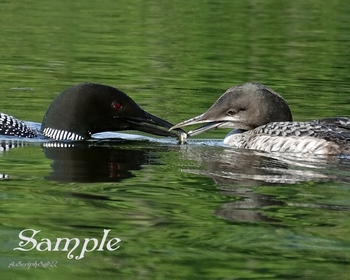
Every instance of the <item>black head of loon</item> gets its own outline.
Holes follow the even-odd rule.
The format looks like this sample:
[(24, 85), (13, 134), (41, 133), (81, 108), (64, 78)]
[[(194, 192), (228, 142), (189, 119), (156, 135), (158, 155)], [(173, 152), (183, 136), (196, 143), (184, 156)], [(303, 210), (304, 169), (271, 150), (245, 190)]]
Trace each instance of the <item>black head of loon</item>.
[[(88, 83), (84, 83), (69, 88), (62, 92), (54, 99), (44, 115), (41, 128), (43, 134), (48, 137), (57, 140), (78, 140), (89, 139), (93, 133), (110, 131), (131, 130), (136, 130), (162, 136), (177, 136), (177, 134), (167, 130), (172, 126), (172, 124), (145, 111), (141, 108), (127, 95), (123, 92), (113, 87), (98, 84)], [(12, 124), (18, 127), (24, 123), (8, 116), (6, 120), (4, 116), (2, 125), (7, 124)], [(34, 137), (35, 135), (27, 133), (10, 134), (21, 137)], [(7, 134), (2, 132), (0, 128), (0, 134)], [(178, 134), (183, 133), (178, 130)]]
[(172, 127), (171, 129), (176, 129), (181, 127), (203, 123), (207, 124), (187, 133), (188, 136), (194, 136), (215, 128), (236, 128), (225, 137), (224, 143), (233, 147), (253, 149), (266, 151), (295, 152), (305, 152), (321, 154), (337, 154), (343, 152), (348, 153), (350, 150), (350, 119), (337, 117), (311, 121), (312, 122), (293, 122), (290, 108), (282, 97), (271, 89), (261, 84), (253, 83), (245, 83), (245, 84), (230, 88), (203, 114), (182, 122)]

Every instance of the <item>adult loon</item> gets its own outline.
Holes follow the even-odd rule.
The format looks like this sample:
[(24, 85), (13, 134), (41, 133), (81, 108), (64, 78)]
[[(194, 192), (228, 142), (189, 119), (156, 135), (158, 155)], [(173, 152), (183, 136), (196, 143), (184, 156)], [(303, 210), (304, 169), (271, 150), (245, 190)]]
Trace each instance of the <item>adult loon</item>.
[(236, 128), (224, 138), (224, 143), (233, 147), (260, 150), (268, 152), (276, 151), (283, 152), (311, 153), (318, 154), (337, 154), (350, 152), (350, 119), (343, 117), (328, 118), (306, 122), (293, 122), (291, 110), (284, 99), (278, 94), (266, 86), (256, 83), (246, 83), (227, 90), (205, 113), (175, 125), (170, 129), (175, 129), (186, 126), (202, 123), (208, 123), (201, 127), (192, 131), (188, 132), (188, 136), (192, 136), (197, 135), (214, 128)]
[(175, 133), (168, 131), (172, 124), (147, 112), (142, 109), (127, 95), (123, 92), (110, 86), (91, 83), (85, 83), (73, 86), (60, 93), (53, 101), (44, 115), (41, 127), (41, 131), (36, 131), (29, 127), (26, 123), (6, 114), (0, 113), (0, 135), (4, 135), (29, 138), (33, 138), (42, 135), (55, 140), (83, 140), (91, 138), (92, 134), (100, 132), (127, 130), (137, 130), (161, 136), (176, 136), (185, 135), (185, 131), (179, 130)]

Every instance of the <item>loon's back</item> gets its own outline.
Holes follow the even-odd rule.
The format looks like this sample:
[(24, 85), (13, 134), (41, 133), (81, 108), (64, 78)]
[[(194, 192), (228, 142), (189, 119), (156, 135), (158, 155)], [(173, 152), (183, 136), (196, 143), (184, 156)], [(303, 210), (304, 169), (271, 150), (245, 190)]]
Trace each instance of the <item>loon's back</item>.
[(14, 136), (19, 137), (33, 138), (37, 136), (37, 132), (29, 128), (24, 122), (17, 119), (9, 115), (2, 113), (0, 113), (0, 135)]
[(234, 130), (225, 137), (224, 143), (232, 147), (253, 149), (271, 152), (275, 151), (284, 152), (290, 152), (322, 154), (332, 154), (349, 153), (350, 149), (350, 119), (342, 117), (337, 118), (331, 118), (316, 120), (309, 122), (273, 122), (245, 132)]

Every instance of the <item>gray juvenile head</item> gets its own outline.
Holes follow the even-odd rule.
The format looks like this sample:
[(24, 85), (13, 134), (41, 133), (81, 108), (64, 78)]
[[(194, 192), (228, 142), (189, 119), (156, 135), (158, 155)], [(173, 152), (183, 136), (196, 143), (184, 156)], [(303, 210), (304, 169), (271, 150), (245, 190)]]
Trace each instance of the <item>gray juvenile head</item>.
[(245, 83), (245, 84), (230, 88), (203, 114), (180, 123), (171, 128), (173, 129), (194, 124), (205, 123), (209, 123), (191, 132), (188, 135), (196, 135), (214, 128), (234, 128), (246, 130), (249, 130), (268, 123), (273, 122), (292, 121), (292, 115), (289, 107), (283, 98), (271, 89), (261, 84), (253, 83)]

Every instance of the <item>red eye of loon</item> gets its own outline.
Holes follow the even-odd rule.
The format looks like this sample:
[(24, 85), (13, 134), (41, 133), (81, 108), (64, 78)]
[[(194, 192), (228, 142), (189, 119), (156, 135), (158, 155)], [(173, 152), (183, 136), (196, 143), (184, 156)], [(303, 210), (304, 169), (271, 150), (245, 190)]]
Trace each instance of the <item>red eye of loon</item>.
[(122, 107), (121, 103), (117, 102), (113, 102), (111, 106), (112, 106), (113, 109), (117, 110), (121, 108)]

